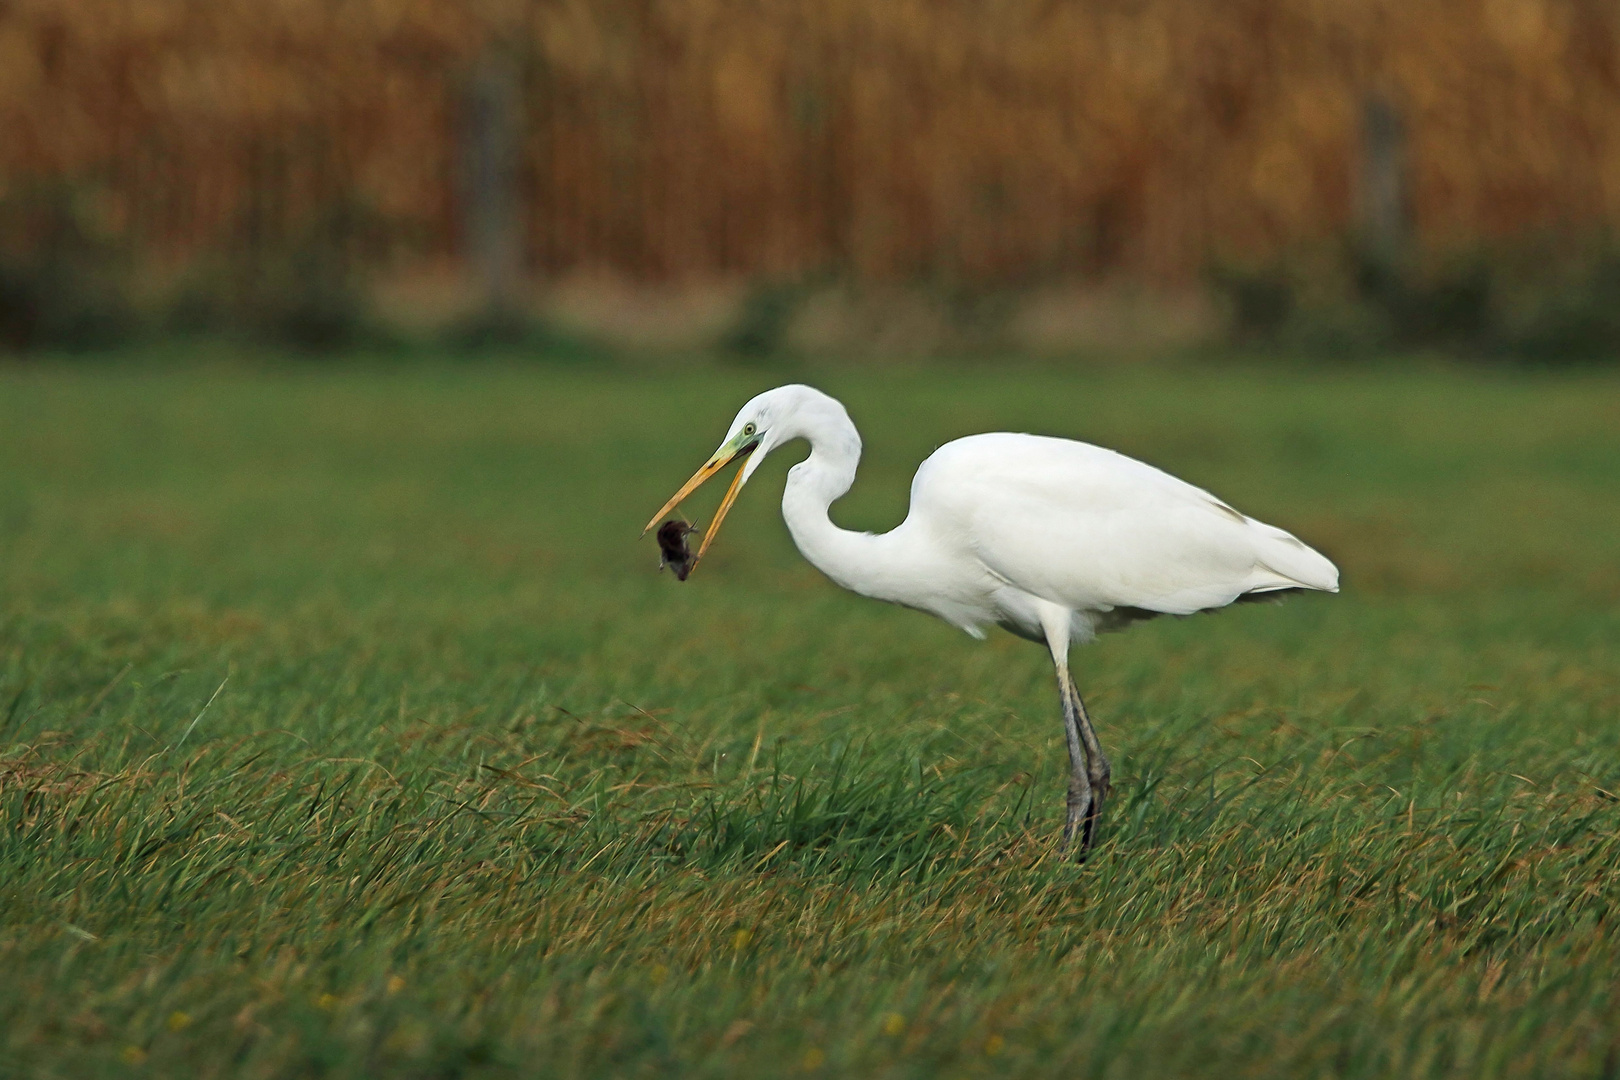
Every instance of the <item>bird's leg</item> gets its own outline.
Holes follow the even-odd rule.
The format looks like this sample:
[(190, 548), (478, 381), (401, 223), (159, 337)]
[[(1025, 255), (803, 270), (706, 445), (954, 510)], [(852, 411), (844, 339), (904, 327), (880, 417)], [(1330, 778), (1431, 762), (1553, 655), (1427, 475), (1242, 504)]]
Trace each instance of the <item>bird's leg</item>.
[(1088, 778), (1092, 796), (1090, 806), (1084, 824), (1082, 843), (1082, 853), (1091, 846), (1104, 804), (1109, 794), (1111, 785), (1111, 766), (1102, 749), (1082, 699), (1071, 678), (1068, 682), (1067, 696), (1073, 702), (1080, 736), (1086, 755)]
[(1079, 695), (1069, 675), (1068, 656), (1072, 626), (1072, 611), (1053, 603), (1037, 600), (1036, 608), (1054, 665), (1060, 694), (1070, 766), (1066, 821), (1060, 850), (1066, 853), (1076, 834), (1080, 833), (1081, 845), (1077, 858), (1082, 861), (1091, 843), (1096, 812), (1100, 804), (1094, 778), (1101, 777), (1106, 792), (1107, 774), (1106, 760), (1101, 762), (1101, 768), (1088, 762), (1088, 752), (1101, 754)]
[(1059, 670), (1060, 695), (1064, 717), (1066, 741), (1069, 755), (1070, 775), (1066, 806), (1067, 811), (1061, 849), (1066, 854), (1078, 830), (1082, 840), (1077, 858), (1082, 861), (1090, 844), (1096, 799), (1083, 743), (1082, 722), (1085, 715), (1083, 705), (1068, 676), (1065, 663)]

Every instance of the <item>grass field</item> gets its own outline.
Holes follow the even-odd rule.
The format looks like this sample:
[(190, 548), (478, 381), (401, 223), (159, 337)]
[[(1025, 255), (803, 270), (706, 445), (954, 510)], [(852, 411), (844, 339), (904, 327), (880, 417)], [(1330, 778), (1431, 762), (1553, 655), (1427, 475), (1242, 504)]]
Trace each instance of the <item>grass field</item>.
[(1302, 536), (1341, 563), (1344, 593), (1142, 625), (1077, 653), (1077, 675), (1115, 762), (1116, 789), (1096, 856), (1081, 868), (1056, 857), (1065, 751), (1043, 652), (1002, 633), (982, 644), (924, 616), (839, 593), (794, 553), (775, 506), (792, 450), (762, 468), (703, 568), (684, 585), (661, 573), (640, 524), (709, 453), (744, 398), (776, 380), (754, 371), (653, 374), (477, 367), (227, 370), (51, 365), (0, 368), (0, 1074), (24, 1076), (1001, 1076), (1166, 1077), (1613, 1076), (1620, 1067), (1620, 378), (1384, 369), (833, 372), (814, 380), (849, 404), (869, 451), (840, 523), (882, 529), (902, 517), (909, 473), (932, 446), (955, 435), (1005, 427), (1088, 438), (1149, 459)]

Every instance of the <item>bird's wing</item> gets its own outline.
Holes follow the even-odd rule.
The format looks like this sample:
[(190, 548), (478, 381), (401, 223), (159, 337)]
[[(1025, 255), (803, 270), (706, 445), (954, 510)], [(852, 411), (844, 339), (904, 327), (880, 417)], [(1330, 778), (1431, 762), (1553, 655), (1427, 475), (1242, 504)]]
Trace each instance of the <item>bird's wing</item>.
[(945, 544), (973, 553), (993, 575), (1018, 588), (1076, 610), (1103, 610), (1125, 606), (1178, 615), (1224, 605), (1246, 593), (1292, 588), (1336, 591), (1338, 574), (1333, 564), (1286, 532), (1246, 517), (1209, 493), (1146, 464), (1099, 447), (1063, 439), (1002, 433), (963, 438), (940, 448), (919, 468), (912, 490), (912, 513)]

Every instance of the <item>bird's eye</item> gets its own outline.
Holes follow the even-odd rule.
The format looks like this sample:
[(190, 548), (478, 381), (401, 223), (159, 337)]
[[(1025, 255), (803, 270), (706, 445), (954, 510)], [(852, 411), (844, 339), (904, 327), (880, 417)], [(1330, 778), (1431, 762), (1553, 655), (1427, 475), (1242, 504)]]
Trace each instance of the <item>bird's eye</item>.
[(756, 425), (750, 421), (749, 423), (745, 424), (742, 430), (742, 434), (746, 436), (752, 436), (756, 430)]

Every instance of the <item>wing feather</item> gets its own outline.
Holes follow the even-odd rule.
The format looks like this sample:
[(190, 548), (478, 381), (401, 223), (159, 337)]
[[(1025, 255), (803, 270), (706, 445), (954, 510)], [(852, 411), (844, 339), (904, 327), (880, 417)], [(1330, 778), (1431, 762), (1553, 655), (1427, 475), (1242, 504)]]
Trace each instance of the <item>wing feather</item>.
[(1104, 448), (1057, 438), (1001, 433), (963, 438), (940, 448), (918, 471), (912, 490), (912, 513), (921, 515), (942, 542), (969, 550), (991, 574), (1028, 592), (1076, 610), (1105, 611), (1122, 606), (1178, 615), (1227, 604), (1246, 593), (1295, 588), (1337, 591), (1337, 571), (1331, 562), (1286, 532), (1243, 515), (1209, 493), (1146, 464)]

